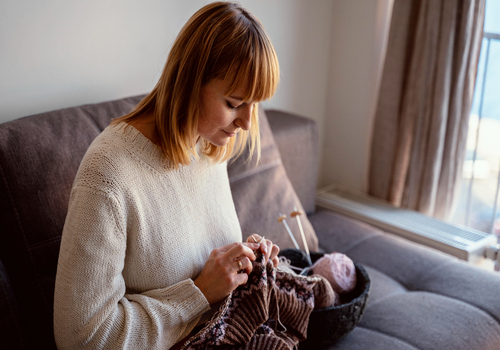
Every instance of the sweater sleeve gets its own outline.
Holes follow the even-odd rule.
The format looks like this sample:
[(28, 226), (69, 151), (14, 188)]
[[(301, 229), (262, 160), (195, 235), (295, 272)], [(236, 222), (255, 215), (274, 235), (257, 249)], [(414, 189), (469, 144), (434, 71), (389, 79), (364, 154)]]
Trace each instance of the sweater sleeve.
[(127, 247), (124, 219), (119, 217), (120, 204), (113, 196), (97, 190), (83, 187), (75, 187), (72, 192), (61, 244), (56, 280), (54, 306), (54, 327), (56, 343), (59, 349), (168, 349), (190, 333), (205, 310), (209, 310), (209, 304), (204, 296), (191, 279), (160, 289), (152, 290), (139, 294), (127, 294), (125, 283), (122, 273)]

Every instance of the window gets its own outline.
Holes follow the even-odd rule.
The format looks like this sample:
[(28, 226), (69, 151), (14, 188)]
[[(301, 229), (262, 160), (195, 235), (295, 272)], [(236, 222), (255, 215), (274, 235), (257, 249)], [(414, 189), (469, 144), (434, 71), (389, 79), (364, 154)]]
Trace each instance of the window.
[(461, 191), (458, 204), (452, 222), (500, 236), (500, 205), (499, 201), (500, 183), (500, 20), (500, 1), (494, 0), (487, 0), (484, 30), (472, 108), (469, 120), (469, 125), (466, 156), (463, 167)]

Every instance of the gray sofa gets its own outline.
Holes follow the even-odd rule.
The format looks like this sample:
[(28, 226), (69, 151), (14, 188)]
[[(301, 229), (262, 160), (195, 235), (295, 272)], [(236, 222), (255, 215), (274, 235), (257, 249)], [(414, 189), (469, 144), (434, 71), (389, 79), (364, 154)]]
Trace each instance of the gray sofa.
[[(278, 210), (282, 200), (300, 201), (309, 218), (307, 228), (315, 231), (321, 250), (343, 252), (365, 267), (371, 279), (371, 290), (366, 311), (358, 327), (327, 349), (453, 349), (500, 350), (500, 276), (468, 265), (444, 254), (390, 235), (370, 226), (324, 209), (316, 208), (314, 204), (318, 159), (317, 129), (315, 123), (308, 119), (276, 111), (267, 111), (268, 123), (263, 115), (263, 125), (270, 125), (273, 134), (263, 132), (262, 168), (235, 173), (238, 163), (230, 164), (229, 171), (234, 199), (245, 234), (263, 227), (273, 239), (286, 241), (278, 232), (258, 220), (269, 210)], [(141, 98), (135, 97), (46, 113), (0, 124), (0, 349), (55, 349), (52, 325), (53, 294), (59, 247), (71, 186), (80, 161), (91, 142), (109, 123), (110, 119), (127, 113)], [(249, 202), (262, 199), (269, 202), (249, 215)]]

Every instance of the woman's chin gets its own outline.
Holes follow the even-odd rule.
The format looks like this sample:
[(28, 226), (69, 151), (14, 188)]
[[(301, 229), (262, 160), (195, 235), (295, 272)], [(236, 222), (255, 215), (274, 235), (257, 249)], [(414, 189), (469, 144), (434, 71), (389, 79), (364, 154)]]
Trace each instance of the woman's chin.
[(227, 145), (229, 141), (230, 138), (228, 136), (227, 138), (214, 140), (209, 140), (210, 143), (214, 145), (219, 147), (223, 147)]

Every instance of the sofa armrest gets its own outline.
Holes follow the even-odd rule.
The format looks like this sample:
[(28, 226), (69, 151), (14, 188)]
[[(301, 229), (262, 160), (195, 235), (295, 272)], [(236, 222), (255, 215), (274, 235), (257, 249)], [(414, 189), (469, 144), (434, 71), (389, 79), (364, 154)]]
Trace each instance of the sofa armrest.
[(282, 160), (288, 176), (299, 198), (306, 213), (310, 214), (314, 212), (316, 195), (319, 158), (318, 131), (316, 122), (310, 119), (281, 111), (273, 110), (266, 110), (266, 114), (272, 131), (280, 152)]

